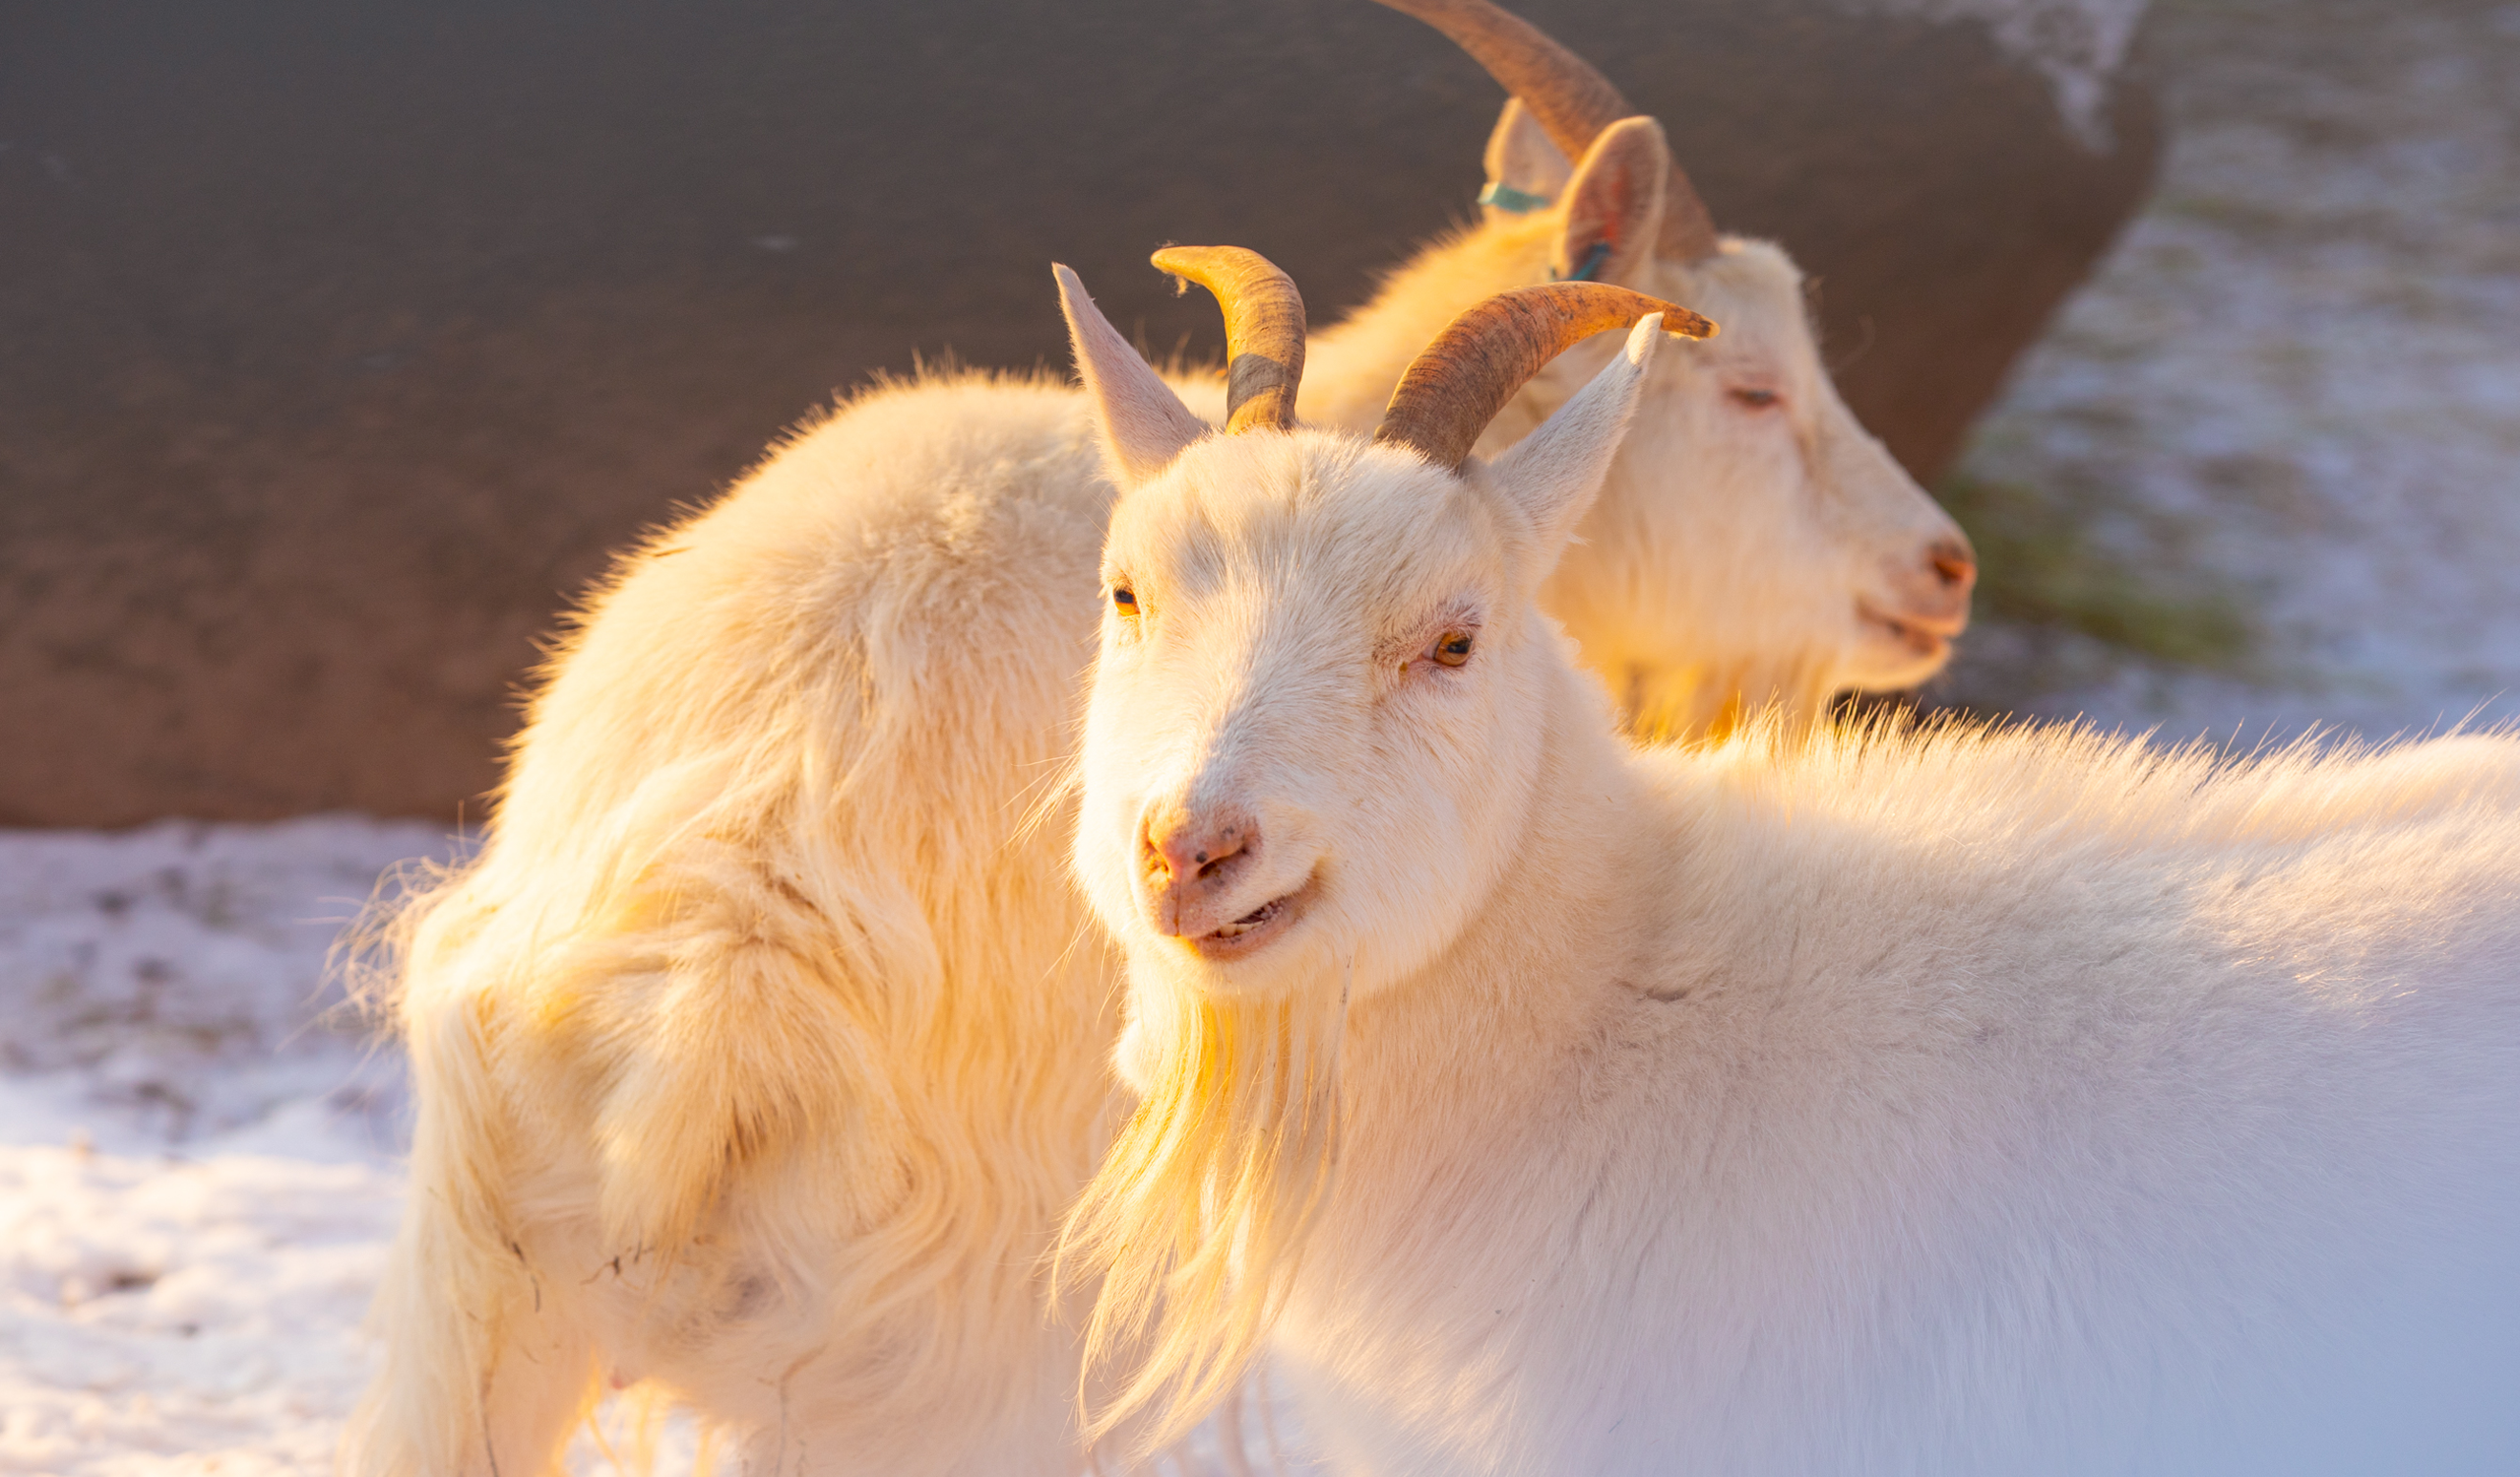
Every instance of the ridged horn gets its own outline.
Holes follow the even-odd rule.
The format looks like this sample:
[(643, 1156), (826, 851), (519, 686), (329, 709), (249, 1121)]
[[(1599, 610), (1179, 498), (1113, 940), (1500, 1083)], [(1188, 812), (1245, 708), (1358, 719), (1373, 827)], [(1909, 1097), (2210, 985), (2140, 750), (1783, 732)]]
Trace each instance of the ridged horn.
[(1232, 246), (1171, 246), (1156, 252), (1151, 260), (1159, 270), (1208, 289), (1224, 311), (1228, 346), (1228, 434), (1259, 427), (1292, 428), (1302, 369), (1307, 326), (1302, 300), (1291, 277), (1254, 251)]
[(1558, 283), (1514, 289), (1495, 294), (1459, 315), (1411, 364), (1389, 403), (1373, 437), (1377, 443), (1409, 446), (1439, 466), (1458, 471), (1492, 418), (1525, 384), (1561, 352), (1596, 334), (1629, 327), (1652, 313), (1663, 313), (1665, 332), (1699, 340), (1717, 333), (1716, 324), (1684, 308), (1611, 284)]
[[(1581, 160), (1596, 138), (1612, 123), (1637, 112), (1617, 88), (1590, 64), (1535, 27), (1488, 0), (1376, 0), (1383, 5), (1423, 22), (1455, 41), (1527, 107), (1570, 162)], [(1660, 252), (1690, 262), (1716, 253), (1721, 241), (1711, 216), (1681, 168), (1674, 162), (1668, 188), (1659, 244)]]

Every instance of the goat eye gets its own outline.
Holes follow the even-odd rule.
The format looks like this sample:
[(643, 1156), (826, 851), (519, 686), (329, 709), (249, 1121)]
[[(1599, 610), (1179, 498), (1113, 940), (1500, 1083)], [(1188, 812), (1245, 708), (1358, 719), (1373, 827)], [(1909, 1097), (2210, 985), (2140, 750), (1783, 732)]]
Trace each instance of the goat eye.
[(1758, 387), (1740, 387), (1730, 390), (1731, 398), (1736, 403), (1749, 409), (1765, 409), (1775, 407), (1780, 401), (1780, 396), (1775, 390)]
[(1447, 633), (1438, 640), (1431, 653), (1433, 662), (1449, 668), (1459, 668), (1469, 660), (1473, 645), (1473, 636), (1468, 632), (1455, 631)]
[(1135, 616), (1139, 611), (1137, 599), (1133, 591), (1124, 586), (1113, 586), (1110, 592), (1110, 597), (1113, 607), (1118, 613), (1125, 616)]

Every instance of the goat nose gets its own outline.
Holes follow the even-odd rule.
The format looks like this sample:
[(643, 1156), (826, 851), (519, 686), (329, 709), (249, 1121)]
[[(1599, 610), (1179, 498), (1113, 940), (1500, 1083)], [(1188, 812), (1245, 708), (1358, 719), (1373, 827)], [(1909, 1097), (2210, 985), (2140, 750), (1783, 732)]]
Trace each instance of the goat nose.
[(1200, 814), (1177, 809), (1150, 813), (1142, 834), (1143, 861), (1151, 881), (1162, 887), (1216, 880), (1230, 868), (1229, 864), (1253, 850), (1258, 840), (1257, 822), (1239, 808), (1227, 808)]
[(1928, 548), (1927, 561), (1946, 588), (1956, 594), (1964, 594), (1973, 587), (1977, 574), (1977, 568), (1972, 547), (1964, 539), (1953, 538), (1938, 541)]

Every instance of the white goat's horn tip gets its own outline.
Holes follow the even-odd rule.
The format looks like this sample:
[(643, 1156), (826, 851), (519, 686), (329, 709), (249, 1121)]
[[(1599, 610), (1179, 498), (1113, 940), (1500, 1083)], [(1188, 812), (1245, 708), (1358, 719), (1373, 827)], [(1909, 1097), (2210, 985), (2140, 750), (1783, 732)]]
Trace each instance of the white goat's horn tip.
[(1291, 429), (1303, 361), (1305, 317), (1300, 295), (1289, 276), (1257, 253), (1240, 247), (1169, 245), (1152, 255), (1152, 265), (1174, 278), (1183, 291), (1194, 281), (1214, 294), (1225, 314), (1227, 331), (1228, 434), (1259, 428)]
[(1674, 308), (1660, 314), (1662, 331), (1670, 336), (1694, 340), (1703, 340), (1717, 336), (1721, 330), (1719, 324), (1686, 309)]

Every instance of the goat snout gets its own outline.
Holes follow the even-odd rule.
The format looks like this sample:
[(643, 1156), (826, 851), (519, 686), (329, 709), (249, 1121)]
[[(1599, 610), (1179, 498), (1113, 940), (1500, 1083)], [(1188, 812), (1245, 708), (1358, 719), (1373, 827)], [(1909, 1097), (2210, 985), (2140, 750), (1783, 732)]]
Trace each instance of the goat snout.
[(1159, 928), (1173, 936), (1193, 936), (1214, 931), (1223, 920), (1214, 916), (1250, 869), (1262, 849), (1259, 823), (1247, 810), (1229, 806), (1194, 811), (1161, 805), (1148, 811), (1140, 831), (1140, 866), (1151, 912)]
[(1922, 655), (1939, 653), (1948, 638), (1958, 635), (1968, 624), (1970, 596), (1978, 575), (1974, 552), (1963, 536), (1937, 538), (1921, 552), (1891, 563), (1883, 572), (1881, 594), (1858, 601), (1860, 612)]

